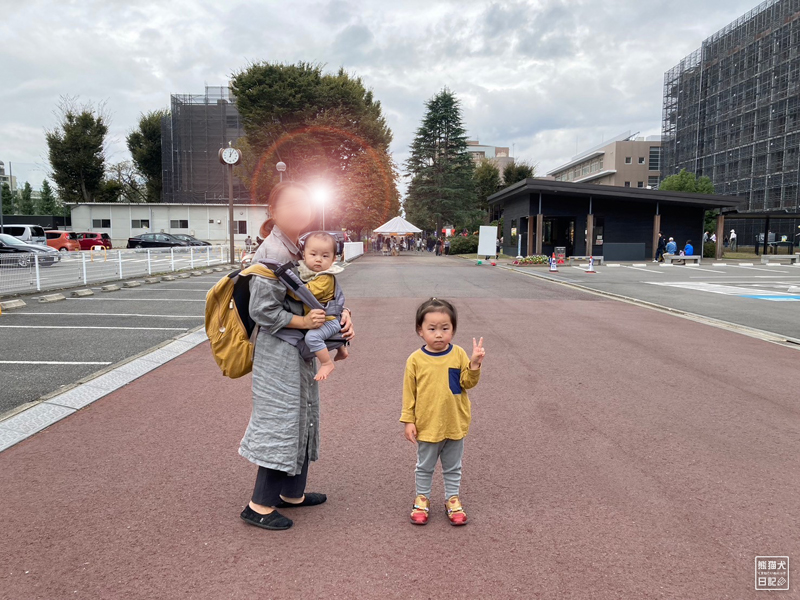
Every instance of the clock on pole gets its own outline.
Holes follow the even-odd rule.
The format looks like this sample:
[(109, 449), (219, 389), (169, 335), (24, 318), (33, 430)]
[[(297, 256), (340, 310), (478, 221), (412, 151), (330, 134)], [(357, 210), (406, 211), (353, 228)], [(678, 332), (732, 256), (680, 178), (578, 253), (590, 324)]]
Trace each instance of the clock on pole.
[(232, 147), (232, 143), (230, 142), (228, 148), (221, 148), (219, 152), (219, 159), (222, 164), (227, 166), (229, 199), (228, 197), (229, 239), (229, 259), (231, 263), (235, 263), (234, 251), (234, 233), (233, 200), (233, 167), (241, 163), (242, 155), (240, 150)]

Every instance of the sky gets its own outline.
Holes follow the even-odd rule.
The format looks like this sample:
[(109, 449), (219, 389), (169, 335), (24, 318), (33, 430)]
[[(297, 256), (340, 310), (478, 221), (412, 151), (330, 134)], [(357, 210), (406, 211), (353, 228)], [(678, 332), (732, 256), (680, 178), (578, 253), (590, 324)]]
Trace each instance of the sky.
[(20, 184), (27, 179), (36, 190), (47, 173), (45, 131), (56, 125), (55, 109), (63, 95), (104, 107), (112, 119), (106, 154), (110, 164), (130, 159), (124, 141), (143, 112), (168, 107), (171, 93), (203, 94), (204, 86), (226, 85), (232, 74), (257, 61), (316, 62), (333, 72), (340, 67), (361, 78), (380, 102), (395, 138), (391, 150), (401, 166), (424, 111), (424, 102), (447, 85), (459, 98), (468, 135), (484, 144), (511, 147), (516, 158), (535, 163), (539, 175), (569, 160), (573, 155), (628, 130), (654, 136), (660, 133), (663, 73), (700, 46), (701, 41), (757, 5), (756, 0), (604, 0), (472, 1), (368, 0), (294, 1), (116, 0), (0, 0), (0, 160), (11, 164)]

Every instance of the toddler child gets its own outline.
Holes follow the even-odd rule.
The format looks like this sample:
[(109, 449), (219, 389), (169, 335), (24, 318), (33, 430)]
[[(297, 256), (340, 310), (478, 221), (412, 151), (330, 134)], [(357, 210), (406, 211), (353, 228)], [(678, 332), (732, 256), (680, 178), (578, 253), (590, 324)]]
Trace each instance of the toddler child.
[[(298, 275), (323, 306), (334, 299), (337, 283), (334, 275), (342, 272), (343, 268), (334, 264), (337, 242), (333, 236), (324, 232), (314, 232), (305, 238), (303, 253), (303, 260), (299, 262)], [(305, 335), (305, 342), (310, 351), (315, 353), (321, 365), (314, 379), (318, 381), (326, 379), (334, 369), (334, 363), (324, 341), (340, 333), (341, 327), (341, 315), (328, 315), (325, 322), (320, 328), (309, 330)], [(345, 345), (337, 349), (337, 360), (345, 359), (349, 353)]]
[(457, 325), (457, 313), (455, 307), (446, 300), (431, 298), (418, 307), (416, 315), (416, 331), (426, 344), (410, 355), (406, 364), (403, 393), (403, 405), (400, 421), (405, 423), (405, 438), (417, 445), (416, 484), (416, 496), (410, 518), (413, 524), (426, 525), (428, 518), (433, 471), (437, 461), (441, 461), (445, 490), (446, 512), (452, 525), (466, 525), (467, 517), (459, 499), (464, 441), (471, 421), (471, 409), (467, 391), (479, 382), (481, 364), (484, 357), (483, 338), (476, 342), (474, 337), (471, 358), (461, 347), (451, 344)]

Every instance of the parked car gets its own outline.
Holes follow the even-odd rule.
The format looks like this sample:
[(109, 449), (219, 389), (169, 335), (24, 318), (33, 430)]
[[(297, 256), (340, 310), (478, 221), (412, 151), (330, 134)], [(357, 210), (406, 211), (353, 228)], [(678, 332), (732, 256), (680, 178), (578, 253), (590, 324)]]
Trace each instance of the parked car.
[(34, 263), (34, 255), (38, 255), (38, 261), (40, 266), (51, 266), (60, 260), (60, 252), (46, 245), (30, 244), (24, 242), (13, 236), (6, 234), (0, 234), (0, 266), (8, 266), (27, 267)]
[(176, 238), (188, 242), (190, 246), (210, 246), (213, 245), (209, 242), (200, 240), (190, 235), (186, 234), (170, 234)]
[(81, 250), (80, 244), (77, 238), (77, 233), (58, 230), (47, 230), (45, 232), (47, 240), (47, 245), (61, 252), (76, 251)]
[(103, 246), (107, 249), (112, 249), (112, 243), (110, 237), (107, 233), (89, 232), (77, 232), (77, 237), (81, 250), (90, 250), (95, 246)]
[(127, 248), (146, 248), (169, 247), (186, 247), (190, 246), (189, 242), (180, 239), (170, 234), (162, 233), (145, 233), (128, 239)]
[(1, 233), (7, 234), (17, 238), (22, 241), (28, 243), (40, 244), (45, 245), (47, 241), (43, 227), (37, 225), (15, 224), (5, 224), (2, 228)]

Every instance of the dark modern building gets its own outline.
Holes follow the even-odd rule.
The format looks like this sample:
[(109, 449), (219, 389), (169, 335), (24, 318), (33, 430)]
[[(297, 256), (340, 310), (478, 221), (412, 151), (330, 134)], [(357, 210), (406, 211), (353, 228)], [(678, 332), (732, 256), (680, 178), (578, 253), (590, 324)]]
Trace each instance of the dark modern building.
[(768, 0), (705, 40), (699, 48), (666, 73), (664, 80), (662, 152), (662, 176), (668, 176), (683, 169), (712, 178), (717, 194), (743, 197), (742, 213), (797, 212), (800, 186), (800, 0)]
[[(227, 168), (219, 162), (218, 155), (219, 149), (244, 136), (244, 132), (236, 105), (228, 87), (206, 87), (203, 95), (176, 94), (171, 96), (171, 114), (162, 121), (162, 168), (163, 172), (162, 203), (224, 203), (228, 201)], [(249, 191), (238, 179), (234, 177), (234, 203), (249, 203)]]
[[(489, 197), (489, 206), (499, 205), (503, 216), (503, 252), (512, 255), (552, 254), (558, 246), (564, 248), (567, 256), (603, 256), (605, 260), (646, 260), (654, 257), (658, 231), (675, 238), (681, 248), (688, 239), (701, 251), (705, 210), (737, 208), (740, 199), (722, 196), (682, 193), (647, 189), (596, 185), (591, 183), (573, 183), (539, 179), (528, 179), (519, 182)], [(725, 216), (718, 217), (717, 231), (723, 232)], [(718, 253), (721, 253), (722, 236), (718, 233)]]

